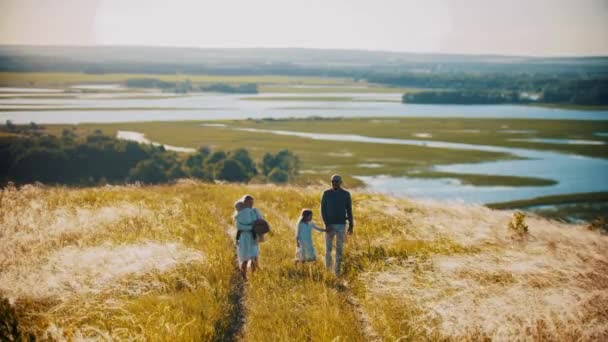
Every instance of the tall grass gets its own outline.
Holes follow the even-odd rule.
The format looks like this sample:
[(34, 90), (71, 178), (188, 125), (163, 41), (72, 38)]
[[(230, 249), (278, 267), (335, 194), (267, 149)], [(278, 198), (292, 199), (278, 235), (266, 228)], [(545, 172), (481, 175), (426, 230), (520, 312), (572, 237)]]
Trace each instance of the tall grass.
[(145, 188), (122, 187), (76, 190), (53, 188), (27, 187), (18, 191), (10, 188), (2, 192), (2, 214), (0, 221), (2, 236), (0, 291), (13, 302), (18, 312), (22, 332), (40, 337), (49, 336), (55, 339), (83, 336), (87, 337), (144, 340), (177, 340), (210, 339), (229, 328), (223, 324), (232, 314), (231, 298), (234, 258), (230, 242), (222, 229), (216, 225), (207, 205), (212, 200), (197, 191), (185, 193), (182, 186)]
[[(608, 330), (608, 237), (580, 226), (567, 225), (530, 216), (524, 220), (529, 229), (525, 239), (515, 238), (508, 227), (512, 214), (481, 207), (402, 200), (375, 195), (353, 193), (356, 220), (355, 235), (347, 239), (344, 274), (339, 278), (326, 271), (321, 262), (296, 266), (293, 262), (295, 248), (294, 227), (301, 208), (313, 208), (317, 222), (320, 188), (204, 184), (186, 181), (170, 186), (141, 187), (133, 186), (70, 189), (58, 187), (27, 186), (21, 189), (7, 188), (0, 195), (0, 296), (8, 298), (24, 335), (60, 340), (98, 339), (172, 341), (243, 339), (248, 341), (325, 340), (358, 341), (377, 337), (383, 340), (606, 340)], [(258, 207), (272, 225), (272, 233), (261, 246), (260, 270), (243, 283), (236, 268), (234, 238), (231, 216), (233, 201), (246, 193), (252, 194)], [(323, 259), (323, 234), (313, 233), (319, 259)]]

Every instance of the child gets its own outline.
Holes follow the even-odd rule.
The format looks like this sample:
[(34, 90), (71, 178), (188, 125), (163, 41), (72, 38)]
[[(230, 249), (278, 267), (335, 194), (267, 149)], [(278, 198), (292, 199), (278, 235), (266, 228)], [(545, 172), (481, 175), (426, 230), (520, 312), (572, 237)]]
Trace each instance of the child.
[(309, 209), (303, 209), (297, 225), (296, 242), (297, 247), (296, 252), (296, 262), (316, 261), (315, 251), (312, 239), (312, 229), (322, 232), (325, 232), (326, 230), (317, 226), (312, 222), (313, 212)]

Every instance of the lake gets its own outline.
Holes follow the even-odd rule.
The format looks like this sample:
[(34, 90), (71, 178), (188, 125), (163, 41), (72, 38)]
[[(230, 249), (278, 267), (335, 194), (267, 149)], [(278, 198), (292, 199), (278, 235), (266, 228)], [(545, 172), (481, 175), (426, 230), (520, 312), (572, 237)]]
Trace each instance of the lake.
[[(400, 94), (371, 93), (293, 94), (260, 94), (256, 95), (198, 94), (185, 96), (155, 93), (57, 94), (62, 96), (44, 98), (29, 94), (23, 97), (9, 96), (6, 90), (0, 98), (0, 121), (10, 120), (16, 123), (37, 123), (60, 124), (227, 119), (307, 117), (432, 117), (558, 119), (587, 120), (608, 120), (608, 111), (591, 111), (508, 105), (417, 105), (400, 103)], [(422, 179), (409, 177), (365, 176), (358, 177), (366, 183), (371, 191), (423, 198), (460, 201), (470, 203), (484, 203), (514, 200), (549, 195), (581, 192), (608, 191), (608, 160), (539, 150), (443, 142), (424, 139), (389, 139), (353, 135), (273, 131), (268, 133), (336, 141), (356, 141), (374, 144), (399, 144), (510, 153), (524, 159), (469, 164), (435, 165), (434, 170), (445, 172), (549, 178), (559, 182), (554, 186), (507, 187), (462, 185), (458, 180), (446, 178), (436, 179)], [(541, 143), (570, 144), (599, 144), (603, 142), (545, 139)], [(122, 132), (121, 138), (145, 142), (145, 138), (139, 132)], [(186, 152), (192, 149), (168, 145), (169, 149)], [(364, 166), (372, 169), (379, 166), (370, 162)], [(530, 133), (524, 130), (511, 133)], [(605, 136), (605, 132), (599, 132), (597, 136)]]
[[(256, 95), (200, 94), (180, 96), (174, 94), (123, 93), (119, 94), (64, 94), (75, 98), (38, 98), (34, 96), (21, 98), (0, 97), (0, 121), (10, 120), (16, 123), (28, 123), (33, 121), (39, 123), (103, 123), (116, 122), (227, 119), (305, 117), (311, 116), (334, 117), (444, 117), (489, 118), (565, 119), (584, 120), (608, 120), (608, 110), (596, 111), (574, 110), (512, 105), (421, 105), (400, 103), (400, 94), (368, 93), (309, 94), (297, 95), (303, 100), (294, 100), (294, 94), (260, 94)], [(284, 101), (276, 100), (282, 96), (290, 99)], [(345, 101), (335, 101), (339, 98), (353, 99)]]
[(523, 159), (475, 163), (440, 165), (435, 165), (434, 170), (442, 172), (526, 177), (551, 179), (559, 182), (552, 186), (533, 186), (523, 187), (462, 185), (458, 180), (446, 178), (434, 179), (423, 179), (410, 177), (358, 176), (374, 191), (412, 197), (460, 201), (470, 203), (489, 203), (524, 199), (533, 197), (581, 192), (608, 191), (608, 159), (593, 158), (570, 154), (528, 149), (457, 143), (427, 140), (381, 138), (343, 134), (330, 134), (241, 128), (238, 130), (260, 132), (320, 140), (335, 141), (349, 141), (376, 144), (391, 144), (421, 146), (432, 148), (445, 148), (457, 150), (470, 150), (508, 153)]

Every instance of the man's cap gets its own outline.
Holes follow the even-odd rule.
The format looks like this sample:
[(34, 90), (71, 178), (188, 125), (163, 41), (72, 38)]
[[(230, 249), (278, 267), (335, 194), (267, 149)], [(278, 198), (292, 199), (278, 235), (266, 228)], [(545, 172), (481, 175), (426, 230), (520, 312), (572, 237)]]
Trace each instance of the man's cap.
[(331, 180), (332, 182), (335, 181), (340, 182), (342, 181), (342, 177), (340, 175), (336, 174), (335, 174), (331, 176)]

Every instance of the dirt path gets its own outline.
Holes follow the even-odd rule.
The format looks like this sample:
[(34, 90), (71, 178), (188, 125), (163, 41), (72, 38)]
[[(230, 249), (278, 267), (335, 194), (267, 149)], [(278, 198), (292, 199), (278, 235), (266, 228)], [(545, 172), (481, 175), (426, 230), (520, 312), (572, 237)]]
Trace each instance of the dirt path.
[[(214, 336), (213, 341), (221, 342), (228, 341), (238, 341), (243, 339), (243, 330), (246, 320), (244, 301), (245, 293), (245, 284), (237, 266), (235, 263), (233, 274), (231, 278), (231, 283), (230, 304), (232, 307), (232, 311), (229, 320), (228, 329), (217, 329), (215, 330), (223, 332)], [(236, 250), (236, 242), (231, 223), (222, 218), (225, 229), (224, 230), (230, 241), (232, 241), (232, 245)], [(220, 327), (224, 322), (217, 322), (216, 326)]]
[[(359, 329), (361, 330), (367, 341), (383, 341), (375, 330), (368, 315), (367, 314), (357, 298), (355, 297), (345, 281), (339, 281), (337, 288), (337, 291), (341, 294), (352, 309), (359, 324)], [(280, 219), (282, 223), (293, 228), (295, 234), (295, 227), (293, 223), (283, 215), (270, 206), (268, 206), (263, 208), (266, 211), (272, 212), (276, 217)], [(353, 246), (351, 243), (351, 249)]]
[(352, 293), (347, 285), (342, 285), (341, 293), (343, 294), (345, 298), (347, 303), (351, 306), (360, 325), (359, 324), (360, 329), (365, 337), (367, 341), (382, 341), (382, 339), (376, 331), (373, 326), (369, 317), (362, 306), (359, 301)]

